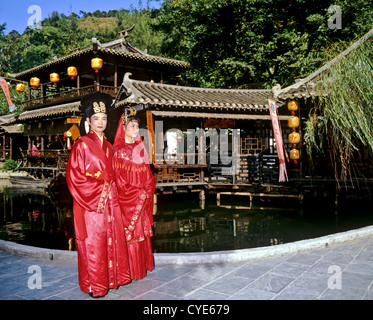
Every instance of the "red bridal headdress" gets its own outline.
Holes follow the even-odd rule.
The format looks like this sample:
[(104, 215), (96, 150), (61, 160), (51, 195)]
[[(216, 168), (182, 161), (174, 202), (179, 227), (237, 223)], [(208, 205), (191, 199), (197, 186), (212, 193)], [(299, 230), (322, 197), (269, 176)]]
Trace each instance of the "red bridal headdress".
[[(127, 125), (126, 120), (126, 114), (125, 116), (124, 112), (119, 120), (117, 129), (113, 146), (114, 151), (115, 151), (120, 148), (124, 148), (124, 147), (129, 144), (125, 142), (125, 134), (124, 127)], [(134, 139), (134, 144), (136, 148), (138, 145), (142, 152), (140, 153), (144, 163), (149, 164), (150, 162), (148, 153), (142, 140), (139, 133)]]

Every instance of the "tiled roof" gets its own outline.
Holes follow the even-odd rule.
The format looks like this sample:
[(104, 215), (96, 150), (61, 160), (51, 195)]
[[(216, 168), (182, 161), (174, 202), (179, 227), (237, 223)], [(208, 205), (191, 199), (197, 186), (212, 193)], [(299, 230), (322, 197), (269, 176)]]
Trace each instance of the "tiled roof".
[[(189, 65), (187, 62), (171, 59), (150, 55), (144, 53), (136, 52), (132, 52), (106, 47), (99, 47), (95, 50), (99, 53), (105, 53), (120, 57), (141, 61), (149, 62), (172, 66), (183, 68), (187, 68)], [(86, 48), (88, 49), (79, 50), (65, 56), (32, 68), (16, 74), (11, 74), (15, 78), (20, 78), (27, 75), (31, 74), (34, 72), (47, 68), (56, 64), (65, 63), (70, 60), (74, 59), (80, 56), (91, 53), (95, 51), (93, 48)]]
[[(271, 116), (268, 111), (268, 113), (264, 113), (260, 115), (246, 114), (221, 113), (201, 112), (192, 112), (160, 111), (151, 111), (154, 116), (170, 118), (170, 117), (179, 118), (197, 118), (220, 119), (243, 120), (271, 120)], [(279, 115), (278, 118), (280, 120), (288, 120), (290, 117), (290, 115)]]
[(127, 104), (150, 104), (150, 105), (188, 108), (219, 109), (223, 111), (231, 110), (252, 111), (268, 111), (268, 99), (273, 97), (271, 90), (251, 89), (253, 90), (239, 89), (215, 89), (172, 85), (135, 80), (128, 78), (131, 74), (127, 73), (124, 78), (123, 85), (129, 96), (115, 105), (118, 107)]
[(69, 103), (68, 103), (57, 106), (47, 107), (23, 112), (19, 115), (18, 120), (24, 120), (40, 118), (47, 117), (63, 115), (76, 113), (80, 115), (79, 107), (80, 103), (80, 101)]
[(23, 132), (21, 130), (21, 126), (18, 124), (14, 125), (8, 125), (0, 126), (1, 129), (5, 131), (4, 132), (12, 134), (22, 134)]

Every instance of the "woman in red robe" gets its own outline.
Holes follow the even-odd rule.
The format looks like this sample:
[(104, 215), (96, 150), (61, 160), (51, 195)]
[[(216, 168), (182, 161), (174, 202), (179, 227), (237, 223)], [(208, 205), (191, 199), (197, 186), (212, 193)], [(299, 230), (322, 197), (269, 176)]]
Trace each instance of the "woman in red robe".
[(113, 148), (114, 152), (114, 167), (118, 192), (119, 201), (122, 212), (124, 227), (127, 243), (131, 276), (133, 280), (140, 279), (146, 276), (147, 270), (150, 271), (154, 269), (154, 263), (150, 238), (153, 234), (152, 232), (153, 218), (153, 199), (155, 188), (155, 180), (150, 168), (148, 155), (143, 143), (139, 135), (139, 119), (132, 117), (128, 118), (123, 114), (119, 122)]
[(107, 117), (106, 113), (112, 102), (110, 95), (96, 93), (83, 97), (81, 104), (81, 109), (86, 114), (90, 129), (88, 133), (75, 142), (69, 160), (66, 173), (66, 178), (68, 186), (73, 198), (74, 221), (78, 252), (79, 285), (82, 291), (96, 297), (105, 295), (110, 288), (116, 288), (131, 281), (129, 270), (128, 256), (126, 242), (123, 233), (123, 223), (117, 196), (116, 186), (112, 164), (112, 145), (105, 139), (103, 131), (106, 129)]

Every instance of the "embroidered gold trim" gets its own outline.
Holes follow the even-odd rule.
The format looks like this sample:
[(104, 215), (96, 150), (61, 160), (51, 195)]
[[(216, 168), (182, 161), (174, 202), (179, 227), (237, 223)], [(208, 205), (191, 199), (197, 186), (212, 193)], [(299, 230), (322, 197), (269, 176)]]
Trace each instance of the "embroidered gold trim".
[(104, 213), (106, 206), (108, 198), (109, 198), (111, 186), (111, 182), (109, 183), (108, 184), (105, 180), (104, 183), (104, 184), (99, 202), (97, 210), (97, 213)]

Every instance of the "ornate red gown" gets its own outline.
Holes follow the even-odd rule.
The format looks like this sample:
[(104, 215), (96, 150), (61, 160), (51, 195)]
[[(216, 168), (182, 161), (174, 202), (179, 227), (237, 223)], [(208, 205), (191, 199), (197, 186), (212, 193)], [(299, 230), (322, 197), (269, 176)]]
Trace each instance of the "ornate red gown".
[(114, 167), (118, 191), (118, 195), (123, 218), (125, 232), (127, 243), (130, 266), (131, 279), (135, 280), (145, 277), (147, 272), (154, 269), (154, 263), (150, 237), (154, 234), (152, 233), (153, 217), (153, 199), (155, 188), (155, 180), (150, 168), (149, 164), (144, 161), (147, 154), (141, 139), (137, 139), (134, 143), (125, 143), (123, 134), (123, 139), (121, 143), (117, 143), (117, 137), (114, 146)]
[(93, 293), (93, 296), (101, 296), (107, 293), (109, 288), (116, 288), (131, 281), (130, 274), (126, 241), (123, 232), (123, 222), (117, 196), (117, 192), (112, 165), (112, 146), (106, 139), (100, 140), (96, 133), (91, 131), (86, 135), (79, 139), (74, 145), (69, 160), (66, 173), (66, 180), (74, 201), (73, 205), (74, 221), (77, 242), (78, 256), (79, 286), (84, 293)]

